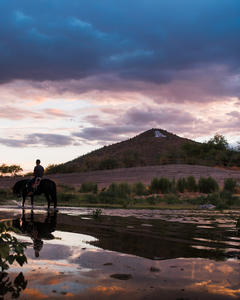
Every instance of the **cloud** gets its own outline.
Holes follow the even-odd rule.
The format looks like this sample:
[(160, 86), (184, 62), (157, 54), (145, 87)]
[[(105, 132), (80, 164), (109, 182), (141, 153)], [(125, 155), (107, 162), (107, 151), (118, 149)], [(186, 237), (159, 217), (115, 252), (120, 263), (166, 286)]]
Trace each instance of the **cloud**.
[[(107, 123), (97, 116), (91, 115), (87, 117), (88, 122), (92, 122), (93, 126), (84, 128), (78, 132), (74, 132), (72, 135), (89, 141), (106, 142), (111, 142), (122, 141), (151, 128), (162, 128), (177, 133), (182, 132), (182, 133), (194, 131), (196, 124), (204, 126), (205, 122), (199, 118), (196, 118), (191, 114), (187, 112), (183, 112), (178, 109), (167, 107), (161, 107), (163, 108), (146, 106), (143, 108), (132, 108), (121, 114), (113, 117), (112, 121)], [(112, 110), (108, 110), (104, 112), (112, 113)]]
[(62, 118), (71, 117), (71, 114), (69, 114), (59, 109), (54, 109), (50, 108), (44, 109), (40, 111), (36, 111), (19, 108), (12, 106), (6, 105), (8, 106), (0, 106), (0, 119), (18, 120), (22, 120), (27, 118), (36, 119), (48, 119), (49, 117)]
[(0, 138), (0, 144), (10, 147), (29, 147), (38, 146), (57, 147), (62, 147), (72, 145), (79, 145), (80, 143), (75, 140), (70, 136), (63, 135), (57, 134), (35, 133), (33, 134), (25, 135), (22, 139), (8, 138)]
[[(154, 0), (148, 2), (133, 0), (130, 7), (128, 1), (124, 0), (116, 4), (109, 0), (101, 1), (95, 1), (91, 4), (84, 1), (64, 0), (56, 1), (51, 4), (46, 0), (41, 1), (41, 5), (24, 0), (20, 4), (15, 0), (11, 4), (6, 0), (2, 0), (0, 6), (0, 11), (4, 12), (0, 18), (1, 52), (0, 60), (1, 66), (0, 82), (8, 82), (13, 80), (52, 81), (78, 80), (103, 76), (114, 76), (124, 81), (141, 82), (154, 84), (161, 85), (178, 80), (185, 82), (192, 79), (191, 72), (198, 71), (202, 72), (212, 66), (212, 74), (204, 74), (213, 79), (216, 67), (221, 66), (221, 75), (233, 77), (239, 76), (240, 62), (240, 43), (239, 36), (240, 24), (237, 12), (240, 6), (235, 0), (230, 0), (226, 3), (206, 0), (194, 2), (187, 0), (180, 1), (172, 0), (165, 2)], [(206, 87), (202, 76), (197, 91), (201, 90), (201, 84)], [(229, 91), (221, 79), (218, 85)], [(104, 89), (111, 89), (109, 82), (105, 82)], [(87, 88), (94, 91), (94, 86)], [(218, 90), (216, 86), (215, 92), (219, 95)], [(195, 86), (197, 81), (195, 77)]]

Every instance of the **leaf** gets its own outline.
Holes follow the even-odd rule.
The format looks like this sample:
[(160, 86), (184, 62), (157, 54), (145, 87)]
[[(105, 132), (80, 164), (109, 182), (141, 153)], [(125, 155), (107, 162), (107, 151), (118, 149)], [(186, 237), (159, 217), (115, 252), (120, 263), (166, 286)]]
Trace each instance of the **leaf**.
[(21, 267), (25, 262), (27, 262), (26, 256), (24, 255), (20, 256), (18, 256), (17, 255), (16, 260)]
[(14, 255), (10, 255), (7, 257), (7, 261), (11, 264), (14, 262), (15, 258), (15, 256)]
[(2, 258), (6, 258), (9, 254), (10, 249), (8, 244), (0, 244), (0, 257)]

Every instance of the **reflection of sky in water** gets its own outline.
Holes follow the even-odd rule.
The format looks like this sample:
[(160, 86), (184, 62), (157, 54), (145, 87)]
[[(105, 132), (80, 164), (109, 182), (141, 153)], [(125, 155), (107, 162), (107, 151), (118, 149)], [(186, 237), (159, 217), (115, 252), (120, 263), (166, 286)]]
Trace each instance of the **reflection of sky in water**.
[[(44, 243), (38, 258), (35, 257), (31, 238), (27, 236), (17, 235), (19, 239), (29, 243), (26, 253), (29, 262), (21, 268), (16, 266), (10, 271), (15, 272), (23, 271), (25, 277), (28, 281), (27, 289), (21, 294), (21, 299), (58, 299), (68, 297), (72, 299), (128, 299), (135, 300), (144, 298), (149, 299), (236, 299), (240, 299), (239, 278), (239, 260), (226, 258), (225, 262), (199, 258), (182, 258), (159, 260), (155, 260), (102, 249), (89, 244), (98, 240), (91, 235), (58, 231), (53, 231), (53, 240), (43, 240)], [(239, 252), (240, 238), (236, 236), (210, 237), (208, 228), (200, 225), (202, 229), (192, 240), (196, 245), (191, 243), (188, 239), (189, 246), (201, 250), (218, 251), (218, 247), (210, 246), (210, 243), (225, 244), (236, 248), (226, 248), (221, 250)], [(190, 212), (186, 214), (182, 211), (173, 216), (166, 212), (162, 213), (163, 219), (172, 221), (177, 218), (180, 222), (184, 215), (185, 222), (197, 223), (195, 227), (199, 228), (199, 223), (203, 222), (204, 216), (200, 213), (201, 222), (196, 222), (197, 214)], [(218, 224), (223, 224), (224, 214), (217, 212), (218, 218), (213, 217), (215, 213), (211, 212), (205, 216), (212, 228), (219, 228)], [(154, 223), (149, 225), (150, 221), (143, 220), (139, 223), (140, 230), (154, 230)], [(110, 276), (114, 274), (124, 274), (131, 275), (130, 280), (119, 280)], [(151, 216), (156, 217), (160, 212), (151, 212)], [(136, 229), (135, 225), (129, 223), (128, 227)], [(176, 241), (173, 247), (178, 247), (180, 242)], [(225, 215), (230, 224), (230, 215)], [(139, 215), (147, 215), (146, 210)], [(112, 243), (119, 242), (113, 238)]]

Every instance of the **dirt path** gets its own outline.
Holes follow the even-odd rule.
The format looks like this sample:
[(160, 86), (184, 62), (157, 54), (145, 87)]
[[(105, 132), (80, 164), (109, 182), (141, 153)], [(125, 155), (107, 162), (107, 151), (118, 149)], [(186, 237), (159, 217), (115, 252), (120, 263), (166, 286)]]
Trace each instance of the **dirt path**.
[[(153, 177), (165, 177), (172, 178), (187, 177), (191, 175), (195, 177), (196, 179), (200, 177), (206, 177), (211, 176), (217, 180), (220, 185), (223, 185), (224, 178), (235, 178), (240, 184), (240, 171), (226, 170), (218, 168), (208, 167), (204, 166), (188, 165), (160, 165), (162, 166), (157, 166), (139, 167), (98, 171), (94, 171), (83, 173), (60, 174), (56, 174), (45, 176), (55, 181), (59, 184), (63, 184), (76, 186), (80, 186), (84, 182), (96, 182), (100, 187), (104, 187), (114, 182), (125, 182), (132, 183), (140, 181), (148, 185)], [(1, 177), (0, 180), (0, 188), (7, 187), (12, 187), (13, 185), (20, 178), (5, 178)]]

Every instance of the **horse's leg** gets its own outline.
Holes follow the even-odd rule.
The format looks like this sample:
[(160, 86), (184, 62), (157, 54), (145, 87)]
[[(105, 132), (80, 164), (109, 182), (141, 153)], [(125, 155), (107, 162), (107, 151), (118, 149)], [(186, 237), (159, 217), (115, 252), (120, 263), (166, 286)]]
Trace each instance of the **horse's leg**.
[(33, 203), (34, 199), (33, 195), (31, 195), (31, 205), (33, 210), (34, 207), (33, 206), (35, 205), (33, 204), (34, 202)]
[(48, 193), (45, 193), (45, 196), (48, 202), (48, 211), (50, 208), (50, 198)]
[(54, 210), (57, 211), (58, 211), (57, 206), (57, 199), (56, 192), (52, 192), (51, 194), (51, 198), (54, 204)]
[(25, 201), (26, 197), (25, 193), (22, 193), (22, 208), (24, 208)]

